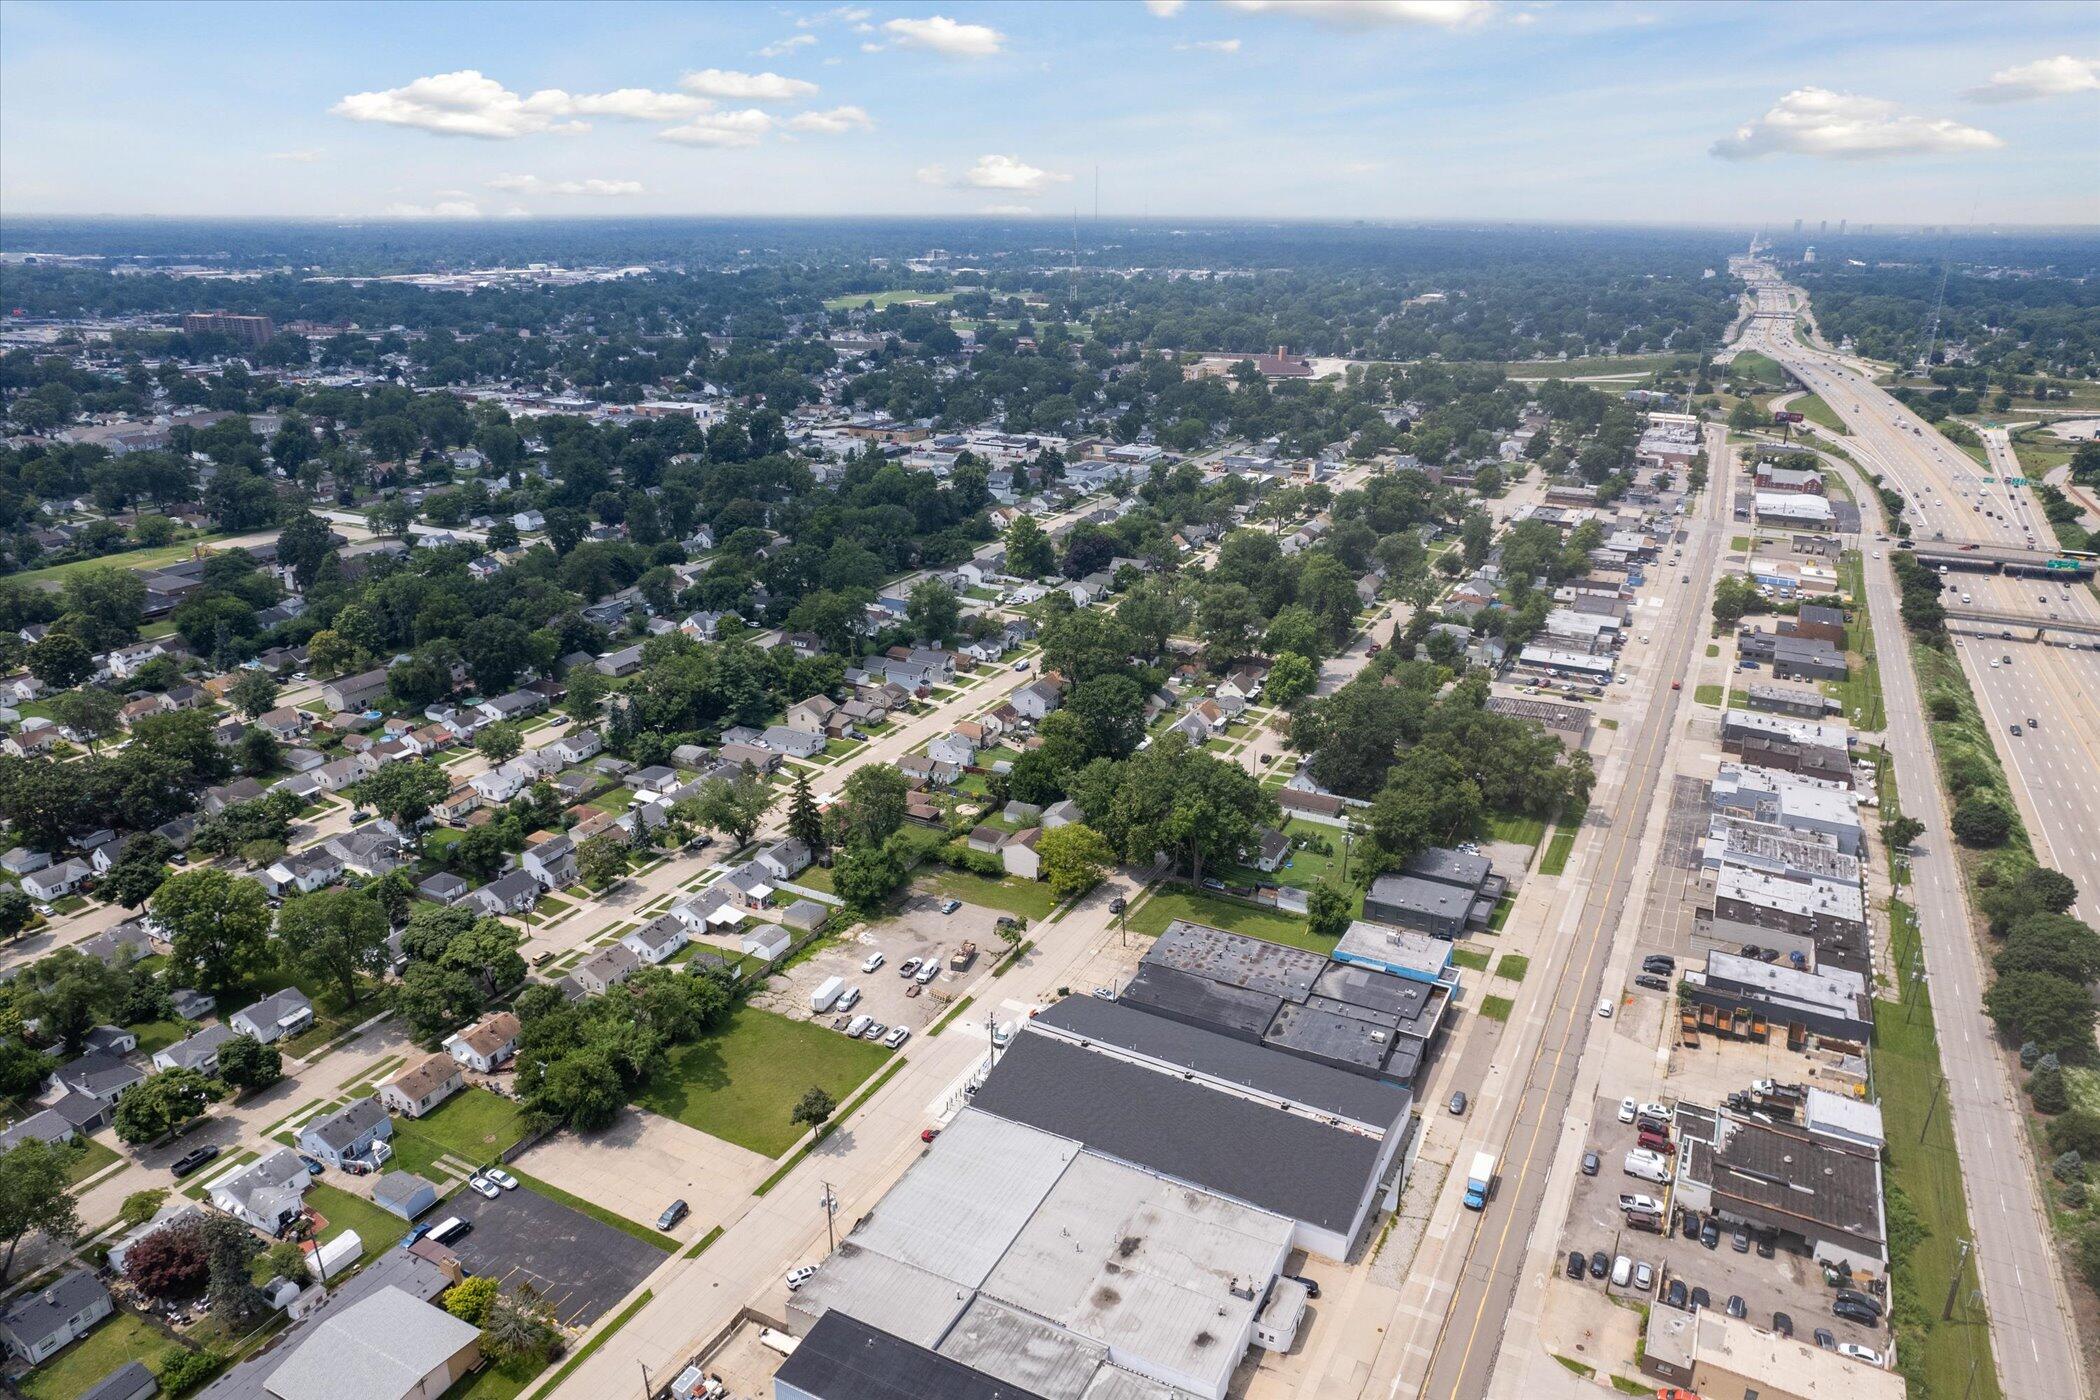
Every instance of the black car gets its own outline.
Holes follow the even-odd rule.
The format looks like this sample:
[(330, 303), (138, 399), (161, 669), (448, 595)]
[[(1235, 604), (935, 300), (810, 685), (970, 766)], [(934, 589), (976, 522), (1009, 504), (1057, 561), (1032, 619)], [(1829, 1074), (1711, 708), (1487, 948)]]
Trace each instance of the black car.
[(1827, 1329), (1818, 1327), (1814, 1330), (1813, 1337), (1817, 1346), (1824, 1349), (1836, 1350), (1836, 1340), (1833, 1334)]
[(1455, 1116), (1463, 1115), (1467, 1106), (1467, 1095), (1462, 1091), (1457, 1091), (1452, 1094), (1448, 1104), (1449, 1112)]
[(1697, 1238), (1700, 1232), (1701, 1219), (1697, 1211), (1686, 1209), (1681, 1213), (1681, 1237), (1688, 1239)]
[(1730, 1295), (1726, 1305), (1726, 1310), (1729, 1317), (1740, 1320), (1747, 1318), (1747, 1310), (1745, 1302), (1740, 1295)]
[(1695, 1310), (1702, 1310), (1709, 1309), (1711, 1304), (1711, 1296), (1706, 1288), (1701, 1286), (1692, 1288), (1690, 1298), (1691, 1307)]
[(1793, 1335), (1794, 1328), (1790, 1315), (1784, 1312), (1775, 1312), (1772, 1316), (1772, 1331), (1783, 1339), (1790, 1339)]
[(185, 1177), (200, 1169), (218, 1156), (222, 1149), (214, 1144), (198, 1147), (176, 1159), (171, 1168), (173, 1175), (178, 1179)]
[(1775, 1257), (1776, 1251), (1776, 1232), (1770, 1231), (1764, 1231), (1759, 1234), (1756, 1246), (1756, 1251), (1760, 1258), (1770, 1259)]
[(1658, 975), (1644, 974), (1634, 978), (1634, 984), (1639, 987), (1660, 992), (1668, 992), (1669, 984), (1665, 978)]
[(1591, 1277), (1595, 1279), (1603, 1279), (1609, 1271), (1610, 1263), (1608, 1255), (1602, 1251), (1592, 1253), (1589, 1264)]
[(1686, 1307), (1688, 1299), (1687, 1286), (1683, 1279), (1673, 1279), (1669, 1287), (1666, 1301), (1670, 1306), (1682, 1309)]
[(1309, 1299), (1316, 1300), (1321, 1296), (1320, 1285), (1314, 1280), (1307, 1277), (1295, 1275), (1284, 1275), (1289, 1279), (1303, 1286)]
[(676, 1199), (665, 1208), (658, 1218), (656, 1225), (657, 1230), (667, 1232), (674, 1228), (685, 1216), (689, 1210), (687, 1202), (682, 1199)]
[(1566, 1274), (1569, 1279), (1581, 1280), (1584, 1276), (1586, 1270), (1587, 1262), (1582, 1252), (1578, 1250), (1571, 1250), (1568, 1255), (1566, 1266)]
[(1760, 958), (1763, 950), (1758, 944), (1745, 944), (1740, 947), (1739, 955), (1748, 958)]
[(1656, 954), (1644, 956), (1643, 963), (1644, 967), (1654, 968), (1664, 970), (1674, 970), (1676, 966), (1676, 960), (1673, 956), (1664, 954)]
[(1586, 1151), (1583, 1155), (1581, 1166), (1582, 1173), (1587, 1176), (1596, 1176), (1600, 1168), (1600, 1160), (1598, 1154), (1593, 1151)]
[(1860, 1306), (1841, 1297), (1833, 1305), (1833, 1312), (1840, 1317), (1866, 1327), (1879, 1327), (1881, 1323), (1881, 1316), (1878, 1311)]
[(1719, 1237), (1718, 1223), (1710, 1217), (1705, 1220), (1701, 1230), (1700, 1239), (1703, 1246), (1710, 1250), (1716, 1249)]
[(1878, 1317), (1883, 1309), (1879, 1299), (1854, 1289), (1842, 1288), (1837, 1292), (1835, 1302), (1844, 1303), (1859, 1309), (1869, 1311)]
[(1766, 963), (1773, 963), (1777, 961), (1780, 955), (1780, 951), (1776, 947), (1762, 949), (1758, 955), (1759, 959)]

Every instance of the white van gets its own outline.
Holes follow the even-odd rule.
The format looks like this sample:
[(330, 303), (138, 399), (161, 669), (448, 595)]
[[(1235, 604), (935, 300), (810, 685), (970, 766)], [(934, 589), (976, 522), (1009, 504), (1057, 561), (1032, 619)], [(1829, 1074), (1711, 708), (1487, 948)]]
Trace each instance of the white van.
[(853, 1017), (846, 1028), (845, 1033), (849, 1038), (859, 1038), (871, 1023), (873, 1018), (866, 1014), (861, 1014)]
[(460, 1217), (454, 1216), (445, 1219), (428, 1232), (428, 1237), (439, 1244), (448, 1244), (469, 1231), (472, 1227)]
[(1657, 1184), (1667, 1184), (1671, 1179), (1671, 1173), (1663, 1157), (1651, 1151), (1636, 1149), (1627, 1153), (1623, 1166), (1625, 1174)]
[(861, 990), (857, 985), (848, 988), (839, 998), (835, 1004), (835, 1009), (839, 1011), (851, 1011), (860, 1000), (862, 995)]

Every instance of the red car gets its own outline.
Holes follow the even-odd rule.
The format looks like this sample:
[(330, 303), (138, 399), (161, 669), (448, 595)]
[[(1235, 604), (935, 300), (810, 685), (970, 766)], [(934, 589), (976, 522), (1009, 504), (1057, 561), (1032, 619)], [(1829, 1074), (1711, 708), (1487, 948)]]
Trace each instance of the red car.
[(1673, 680), (1671, 687), (1672, 691), (1681, 691), (1682, 688), (1682, 684), (1681, 680)]
[(932, 1127), (929, 1127), (922, 1130), (920, 1136), (923, 1143), (931, 1143), (939, 1135), (940, 1129)]

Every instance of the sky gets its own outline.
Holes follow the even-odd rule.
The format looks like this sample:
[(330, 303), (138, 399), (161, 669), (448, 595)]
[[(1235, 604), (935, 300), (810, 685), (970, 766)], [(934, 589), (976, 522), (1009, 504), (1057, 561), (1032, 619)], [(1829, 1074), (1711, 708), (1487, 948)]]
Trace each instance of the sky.
[(496, 220), (621, 215), (1074, 215), (1132, 216), (1651, 223), (2100, 224), (2100, 4), (1542, 3), (1520, 0), (1068, 0), (1044, 4), (418, 4), (77, 4), (8, 0), (0, 6), (0, 216), (37, 214)]

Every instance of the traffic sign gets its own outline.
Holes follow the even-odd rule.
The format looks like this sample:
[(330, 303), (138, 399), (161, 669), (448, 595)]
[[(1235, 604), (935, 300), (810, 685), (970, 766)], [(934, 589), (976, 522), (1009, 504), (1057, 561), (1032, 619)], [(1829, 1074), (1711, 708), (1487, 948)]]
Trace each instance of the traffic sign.
[(2022, 487), (2029, 484), (2027, 478), (2019, 476), (2006, 477), (2006, 482), (2009, 486)]

